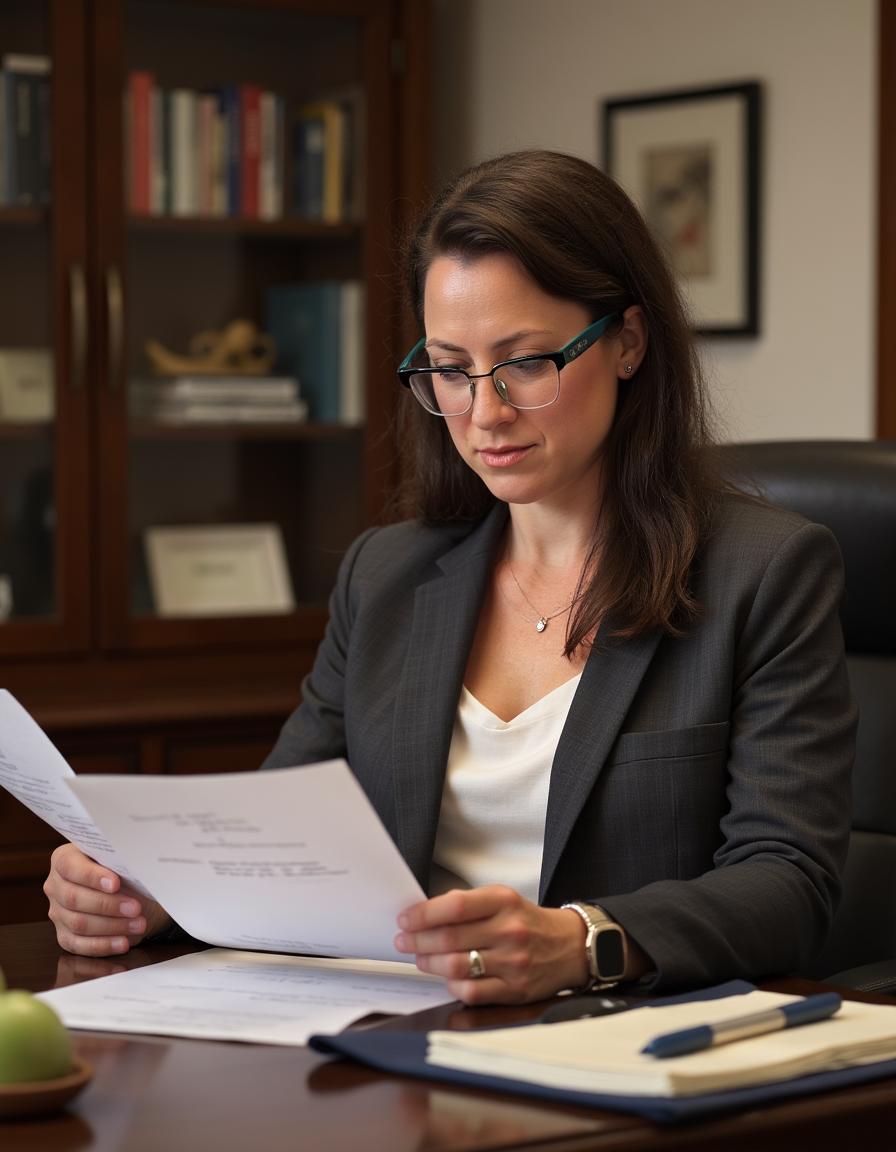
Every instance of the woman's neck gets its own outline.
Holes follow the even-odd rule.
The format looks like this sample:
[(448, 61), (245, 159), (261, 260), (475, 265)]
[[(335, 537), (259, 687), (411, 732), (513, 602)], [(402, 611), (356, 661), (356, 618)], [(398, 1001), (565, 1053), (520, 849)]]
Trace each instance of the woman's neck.
[(505, 554), (514, 566), (566, 571), (573, 567), (580, 571), (593, 547), (597, 509), (567, 513), (538, 504), (525, 505), (511, 505)]

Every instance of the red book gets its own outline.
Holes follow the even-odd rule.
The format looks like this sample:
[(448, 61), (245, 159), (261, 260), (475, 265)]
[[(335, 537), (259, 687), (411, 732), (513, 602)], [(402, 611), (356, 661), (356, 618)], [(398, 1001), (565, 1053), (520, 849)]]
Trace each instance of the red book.
[(133, 213), (149, 215), (152, 209), (151, 177), (152, 147), (151, 113), (154, 78), (152, 73), (144, 71), (134, 71), (129, 74), (130, 152), (130, 206)]
[(261, 88), (254, 85), (241, 85), (240, 93), (241, 128), (242, 132), (241, 165), (241, 210), (244, 217), (259, 218), (260, 200), (261, 111)]

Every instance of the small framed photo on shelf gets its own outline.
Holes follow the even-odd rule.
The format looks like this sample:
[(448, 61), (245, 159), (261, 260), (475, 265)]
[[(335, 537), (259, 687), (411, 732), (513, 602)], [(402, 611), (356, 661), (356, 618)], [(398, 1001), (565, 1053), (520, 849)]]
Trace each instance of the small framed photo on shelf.
[(149, 527), (145, 531), (145, 544), (150, 584), (156, 612), (161, 617), (252, 615), (289, 613), (295, 605), (280, 527), (271, 523), (214, 526), (210, 525)]
[(0, 348), (0, 419), (18, 423), (40, 423), (52, 420), (54, 415), (54, 376), (52, 351), (48, 348)]
[(689, 302), (695, 331), (706, 336), (748, 336), (758, 334), (758, 252), (760, 86), (755, 82), (648, 94), (608, 100), (603, 105), (603, 166), (635, 201), (668, 256)]

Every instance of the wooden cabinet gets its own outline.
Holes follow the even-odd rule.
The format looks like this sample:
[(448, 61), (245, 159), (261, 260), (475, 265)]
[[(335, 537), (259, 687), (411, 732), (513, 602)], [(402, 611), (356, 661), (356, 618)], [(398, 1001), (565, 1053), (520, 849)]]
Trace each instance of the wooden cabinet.
[[(428, 189), (427, 4), (408, 0), (0, 0), (0, 54), (9, 72), (36, 58), (48, 61), (49, 187), (44, 196), (17, 195), (4, 174), (0, 211), (0, 679), (36, 717), (76, 768), (132, 772), (229, 770), (257, 765), (295, 701), (325, 624), (327, 596), (345, 545), (381, 513), (396, 475), (390, 433), (395, 393), (394, 370), (409, 337), (396, 279), (396, 239)], [(361, 364), (363, 421), (191, 419), (170, 424), (136, 412), (135, 391), (150, 374), (149, 340), (188, 357), (193, 336), (245, 318), (265, 331), (271, 289), (311, 281), (363, 285)], [(160, 92), (216, 93), (249, 85), (277, 96), (279, 203), (272, 213), (196, 200), (185, 214), (162, 195), (151, 211), (135, 210), (133, 117), (127, 97), (133, 73), (149, 75)], [(162, 608), (146, 554), (150, 530), (271, 527), (284, 555), (291, 605), (280, 612)], [(353, 100), (354, 173), (362, 190), (353, 209), (326, 221), (307, 214), (294, 186), (296, 121), (304, 105), (343, 93)], [(0, 922), (43, 913), (39, 887), (52, 837), (0, 792)], [(38, 355), (38, 404), (22, 411), (3, 375), (21, 352)], [(167, 163), (166, 135), (153, 156), (151, 163)], [(172, 132), (163, 103), (154, 124)]]

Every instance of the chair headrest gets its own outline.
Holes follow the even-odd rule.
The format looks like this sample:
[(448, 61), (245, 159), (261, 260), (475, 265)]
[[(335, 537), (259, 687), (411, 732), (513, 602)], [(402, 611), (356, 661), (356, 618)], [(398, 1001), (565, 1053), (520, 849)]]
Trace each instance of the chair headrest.
[(846, 590), (841, 612), (847, 650), (858, 652), (879, 653), (896, 651), (896, 441), (826, 441), (759, 442), (721, 445), (718, 449), (726, 476), (750, 489), (751, 482), (770, 500), (830, 528), (839, 542), (844, 561)]

